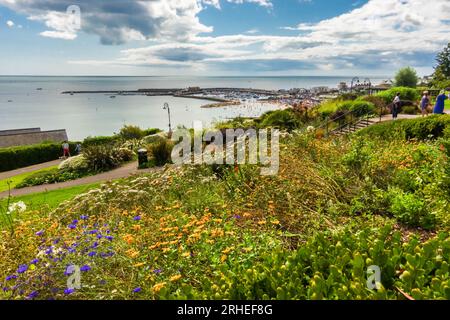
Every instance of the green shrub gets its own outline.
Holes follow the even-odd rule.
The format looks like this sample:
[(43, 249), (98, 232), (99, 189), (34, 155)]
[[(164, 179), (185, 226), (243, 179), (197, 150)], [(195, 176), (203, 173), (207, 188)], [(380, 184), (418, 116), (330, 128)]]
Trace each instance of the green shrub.
[(362, 136), (373, 137), (377, 137), (391, 140), (399, 138), (406, 139), (416, 139), (423, 140), (440, 138), (444, 136), (444, 131), (450, 124), (450, 118), (446, 115), (434, 115), (429, 117), (404, 120), (392, 121), (374, 125), (359, 131), (357, 134)]
[(88, 137), (84, 140), (82, 144), (83, 148), (94, 146), (103, 145), (115, 145), (121, 141), (121, 137), (117, 135), (113, 135), (115, 136), (104, 136)]
[(63, 182), (77, 179), (82, 177), (86, 175), (86, 174), (78, 172), (60, 171), (62, 170), (55, 169), (47, 171), (37, 173), (28, 177), (16, 186), (17, 189), (28, 187), (47, 184), (59, 183)]
[(375, 113), (375, 106), (373, 103), (364, 101), (356, 101), (351, 104), (350, 109), (357, 117), (360, 117), (368, 114), (372, 114)]
[(418, 90), (410, 88), (402, 87), (395, 87), (385, 91), (381, 92), (376, 95), (378, 97), (382, 98), (384, 102), (388, 105), (392, 103), (397, 93), (400, 93), (400, 96), (401, 100), (409, 101), (413, 101), (414, 102), (419, 100), (420, 98), (420, 94)]
[(83, 154), (85, 158), (89, 168), (89, 170), (98, 172), (111, 170), (119, 166), (122, 161), (120, 157), (119, 158), (116, 152), (116, 149), (110, 146), (100, 145), (101, 146), (89, 147), (84, 149)]
[(146, 134), (142, 129), (137, 126), (126, 125), (120, 130), (119, 134), (122, 139), (125, 140), (142, 139)]
[[(62, 156), (62, 146), (58, 143), (48, 143), (44, 144), (5, 148), (0, 148), (0, 172), (12, 170), (46, 162), (55, 160)], [(71, 152), (73, 153), (75, 149), (75, 143), (70, 143)]]
[(150, 145), (149, 150), (151, 155), (154, 159), (157, 166), (161, 166), (171, 161), (171, 154), (173, 147), (172, 143), (169, 141), (165, 139)]
[(161, 132), (161, 130), (156, 128), (148, 128), (150, 129), (146, 129), (142, 131), (144, 135), (144, 137), (153, 135), (157, 134)]
[(401, 189), (395, 188), (389, 189), (389, 197), (391, 201), (390, 211), (398, 221), (412, 227), (421, 227), (427, 229), (432, 229), (436, 224), (436, 218), (433, 214), (429, 212), (425, 202), (420, 198), (414, 194), (404, 193)]
[(278, 110), (276, 111), (272, 111), (265, 114), (262, 118), (261, 127), (273, 127), (281, 129), (285, 129), (291, 131), (298, 128), (301, 124), (295, 114), (292, 110)]
[(404, 108), (403, 106), (401, 112), (405, 114), (414, 115), (416, 115), (418, 112), (419, 111), (417, 107), (413, 106), (405, 106)]

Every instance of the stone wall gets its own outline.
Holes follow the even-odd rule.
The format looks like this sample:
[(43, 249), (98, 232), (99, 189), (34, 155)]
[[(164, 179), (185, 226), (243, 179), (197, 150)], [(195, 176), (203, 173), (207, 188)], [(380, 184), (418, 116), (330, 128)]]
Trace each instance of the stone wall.
[(32, 133), (41, 132), (41, 128), (26, 128), (24, 129), (20, 129), (4, 130), (0, 130), (0, 136), (9, 135), (14, 135), (28, 133)]
[(0, 134), (0, 148), (5, 147), (20, 146), (38, 144), (48, 141), (57, 142), (62, 142), (68, 140), (67, 134), (65, 129), (61, 130), (45, 131), (27, 132), (13, 134)]

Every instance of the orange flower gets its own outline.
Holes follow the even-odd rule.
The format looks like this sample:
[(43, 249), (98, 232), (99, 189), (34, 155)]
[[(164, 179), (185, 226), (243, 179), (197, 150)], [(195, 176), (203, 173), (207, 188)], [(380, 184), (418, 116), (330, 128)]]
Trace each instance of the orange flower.
[(128, 244), (132, 244), (134, 241), (134, 237), (132, 235), (128, 234), (123, 236), (123, 240), (127, 242)]
[(141, 229), (141, 225), (136, 225), (138, 224), (134, 225), (133, 224), (132, 229), (135, 231), (140, 231)]

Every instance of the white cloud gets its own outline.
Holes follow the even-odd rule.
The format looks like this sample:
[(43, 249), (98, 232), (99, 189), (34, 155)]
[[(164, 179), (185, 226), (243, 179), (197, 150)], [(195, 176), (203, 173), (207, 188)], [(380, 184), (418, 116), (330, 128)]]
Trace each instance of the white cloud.
[(6, 23), (6, 25), (10, 28), (14, 27), (15, 23), (11, 20), (8, 20)]
[[(447, 14), (450, 10), (449, 0), (370, 0), (365, 4), (339, 16), (311, 24), (302, 23), (284, 28), (298, 34), (291, 36), (277, 36), (259, 35), (256, 29), (248, 30), (245, 34), (213, 37), (207, 35), (214, 28), (204, 25), (197, 16), (207, 5), (220, 9), (221, 0), (170, 0), (129, 1), (126, 6), (118, 0), (110, 0), (107, 5), (100, 6), (97, 1), (80, 1), (82, 9), (82, 31), (100, 36), (103, 43), (116, 44), (131, 40), (148, 40), (141, 48), (123, 50), (118, 59), (105, 61), (70, 61), (75, 64), (182, 67), (200, 70), (220, 66), (225, 69), (238, 64), (255, 65), (255, 69), (259, 68), (259, 60), (287, 69), (292, 65), (297, 68), (312, 66), (325, 72), (362, 67), (375, 69), (379, 68), (392, 69), (405, 64), (424, 66), (419, 57), (433, 55), (449, 42), (450, 24)], [(27, 13), (35, 20), (43, 21), (50, 30), (43, 32), (44, 36), (72, 39), (76, 36), (76, 31), (64, 26), (61, 20), (61, 8), (70, 3), (69, 0), (0, 0), (0, 4), (5, 4), (13, 9)], [(268, 8), (274, 6), (270, 0), (222, 0), (237, 4), (246, 2)], [(433, 62), (430, 58), (427, 63), (430, 67)]]

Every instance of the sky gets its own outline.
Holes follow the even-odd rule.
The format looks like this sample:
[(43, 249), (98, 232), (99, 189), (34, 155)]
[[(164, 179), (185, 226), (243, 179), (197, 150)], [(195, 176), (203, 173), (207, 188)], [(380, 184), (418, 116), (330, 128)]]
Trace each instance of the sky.
[(341, 76), (356, 75), (379, 76), (392, 75), (401, 67), (412, 66), (422, 75), (432, 74), (436, 54), (450, 41), (450, 0), (174, 0), (0, 0), (0, 75), (108, 75), (139, 76), (180, 75), (193, 76)]

